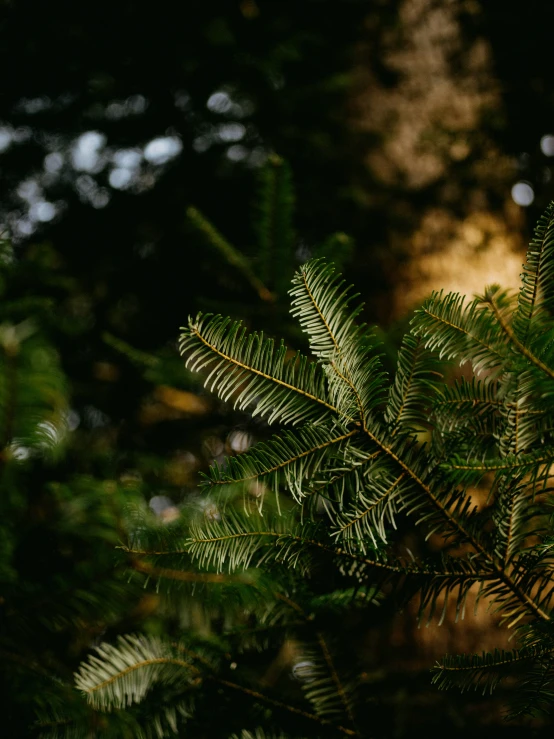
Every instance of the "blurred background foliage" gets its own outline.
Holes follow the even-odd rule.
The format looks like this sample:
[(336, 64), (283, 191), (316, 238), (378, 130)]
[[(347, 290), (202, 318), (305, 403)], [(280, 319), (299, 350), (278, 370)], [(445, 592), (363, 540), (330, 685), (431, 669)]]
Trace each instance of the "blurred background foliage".
[[(4, 0), (0, 5), (0, 62), (4, 71), (0, 100), (0, 223), (4, 239), (0, 256), (0, 392), (2, 448), (0, 546), (0, 614), (1, 690), (12, 737), (34, 736), (32, 704), (51, 690), (63, 700), (64, 684), (92, 643), (136, 627), (159, 632), (167, 621), (157, 595), (126, 575), (129, 564), (117, 549), (126, 504), (145, 498), (162, 521), (179, 517), (182, 502), (197, 494), (198, 473), (214, 460), (243, 451), (268, 429), (210, 398), (177, 359), (176, 336), (187, 315), (198, 310), (224, 312), (283, 336), (296, 348), (303, 342), (289, 321), (286, 288), (295, 266), (313, 254), (327, 255), (339, 262), (366, 301), (366, 319), (382, 326), (386, 351), (393, 355), (398, 326), (425, 295), (438, 286), (470, 293), (493, 281), (516, 285), (530, 225), (554, 193), (554, 96), (549, 53), (554, 6), (534, 0), (510, 7), (498, 0), (301, 0), (206, 0), (78, 4), (61, 1)], [(390, 736), (404, 736), (420, 707), (431, 705), (455, 732), (499, 722), (496, 709), (433, 694), (422, 672), (443, 652), (480, 650), (485, 625), (474, 618), (460, 635), (447, 629), (417, 632), (410, 612), (391, 619), (384, 613), (381, 624), (367, 624), (368, 677), (383, 675), (392, 712)]]

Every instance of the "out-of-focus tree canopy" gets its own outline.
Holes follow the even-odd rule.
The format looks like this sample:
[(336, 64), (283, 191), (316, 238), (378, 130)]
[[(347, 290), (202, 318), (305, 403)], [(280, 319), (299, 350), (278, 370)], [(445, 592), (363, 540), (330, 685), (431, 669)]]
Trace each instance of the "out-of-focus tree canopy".
[[(101, 283), (103, 306), (120, 317), (101, 317), (93, 299), (94, 320), (123, 320), (133, 337), (154, 343), (173, 334), (172, 317), (183, 305), (181, 296), (195, 291), (199, 276), (214, 265), (196, 248), (182, 217), (187, 203), (199, 205), (240, 243), (252, 240), (243, 208), (253, 192), (253, 174), (272, 150), (290, 161), (298, 186), (298, 224), (306, 246), (332, 231), (349, 231), (359, 243), (358, 261), (373, 284), (372, 312), (382, 320), (390, 318), (390, 298), (383, 295), (398, 278), (397, 267), (414, 252), (426, 254), (469, 239), (478, 251), (521, 248), (515, 237), (502, 231), (506, 206), (511, 231), (522, 227), (516, 208), (508, 207), (506, 194), (519, 178), (535, 188), (540, 207), (546, 198), (548, 160), (539, 151), (539, 140), (547, 134), (551, 106), (544, 35), (552, 10), (543, 4), (529, 3), (513, 17), (503, 5), (472, 0), (398, 2), (350, 0), (339, 4), (323, 0), (289, 3), (237, 0), (233, 2), (190, 2), (182, 18), (172, 1), (140, 8), (134, 3), (97, 3), (91, 8), (58, 1), (46, 5), (29, 2), (5, 3), (0, 29), (2, 66), (6, 71), (0, 102), (3, 221), (19, 243), (51, 238), (73, 272), (86, 275), (86, 285)], [(423, 296), (417, 289), (398, 301), (396, 313)], [(436, 265), (425, 265), (422, 283), (433, 282)], [(108, 284), (118, 282), (117, 301)], [(162, 271), (165, 290), (158, 289)], [(173, 269), (163, 271), (168, 258)]]

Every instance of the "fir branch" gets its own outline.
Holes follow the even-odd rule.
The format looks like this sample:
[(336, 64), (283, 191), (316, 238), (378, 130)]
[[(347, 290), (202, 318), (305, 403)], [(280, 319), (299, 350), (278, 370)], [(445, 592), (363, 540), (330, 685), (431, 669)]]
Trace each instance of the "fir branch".
[(337, 724), (332, 721), (306, 711), (297, 707), (272, 698), (260, 692), (226, 680), (217, 678), (217, 683), (230, 688), (241, 692), (265, 703), (287, 711), (294, 714), (299, 715), (306, 719), (319, 723), (321, 725), (331, 727), (343, 734), (350, 736), (357, 736), (355, 731)]
[(160, 578), (192, 583), (215, 583), (219, 584), (240, 583), (251, 585), (253, 581), (251, 577), (246, 573), (238, 575), (225, 575), (221, 573), (207, 572), (200, 572), (171, 569), (163, 567), (157, 567), (145, 561), (136, 559), (132, 563), (132, 567), (136, 570), (155, 578)]
[(306, 426), (294, 433), (290, 432), (276, 436), (267, 442), (258, 444), (251, 450), (235, 457), (230, 457), (224, 467), (215, 465), (210, 468), (209, 484), (213, 486), (228, 484), (239, 484), (255, 480), (262, 480), (266, 486), (271, 486), (277, 494), (283, 475), (288, 487), (296, 499), (300, 500), (305, 494), (302, 483), (313, 476), (332, 447), (338, 454), (343, 444), (359, 434), (360, 430), (356, 428), (348, 432), (341, 432), (340, 429), (320, 425), (318, 426)]
[(350, 723), (354, 727), (356, 736), (361, 736), (356, 728), (356, 722), (352, 710), (351, 703), (347, 695), (344, 687), (338, 673), (324, 636), (322, 632), (317, 632), (316, 638), (335, 687)]
[[(314, 268), (316, 263), (312, 262), (309, 266), (300, 269), (300, 285), (305, 291), (307, 299), (298, 288), (290, 293), (294, 296), (291, 311), (293, 315), (298, 315), (302, 326), (309, 333), (312, 350), (315, 355), (329, 362), (334, 372), (350, 389), (355, 398), (362, 427), (365, 427), (365, 412), (360, 396), (353, 382), (340, 343), (350, 344), (358, 332), (354, 327), (352, 314), (347, 318), (347, 309), (350, 298), (338, 298), (342, 303), (337, 305), (337, 295), (344, 282), (334, 285), (330, 278), (331, 268), (327, 267), (320, 275), (315, 271), (316, 281), (314, 281)], [(323, 326), (317, 327), (313, 313)], [(345, 350), (351, 350), (351, 346), (345, 346)], [(312, 288), (310, 285), (310, 280), (315, 282)], [(327, 311), (332, 305), (332, 309), (327, 316)], [(321, 297), (322, 305), (318, 304)], [(320, 289), (324, 285), (324, 292)]]
[[(322, 470), (322, 472), (331, 475), (328, 479), (318, 483), (306, 491), (306, 498), (311, 498), (317, 501), (319, 496), (326, 501), (325, 509), (330, 516), (334, 511), (333, 506), (338, 505), (342, 511), (345, 493), (349, 491), (355, 498), (364, 486), (363, 481), (360, 477), (364, 475), (370, 465), (376, 461), (382, 453), (379, 449), (378, 451), (368, 454), (361, 453), (357, 458), (348, 462), (343, 469), (335, 473), (336, 471)], [(328, 488), (337, 490), (337, 499), (333, 500), (322, 492)], [(328, 502), (332, 506), (327, 506)]]
[(384, 419), (395, 429), (402, 425), (406, 430), (418, 430), (428, 424), (433, 397), (437, 392), (437, 380), (443, 377), (439, 370), (440, 364), (437, 360), (435, 355), (425, 347), (423, 339), (406, 333), (398, 354), (396, 371), (393, 384), (391, 385)]
[(334, 535), (344, 537), (346, 531), (349, 538), (354, 538), (355, 546), (364, 549), (364, 538), (366, 534), (370, 536), (373, 546), (378, 546), (374, 535), (374, 531), (378, 534), (381, 540), (386, 542), (385, 522), (387, 513), (390, 521), (394, 524), (393, 512), (394, 506), (389, 504), (388, 508), (385, 508), (381, 515), (377, 514), (377, 509), (394, 494), (407, 473), (403, 472), (388, 486), (388, 481), (379, 485), (374, 484), (373, 495), (368, 501), (367, 496), (360, 496), (360, 500), (355, 505), (353, 510), (349, 511), (338, 520), (340, 526)]
[(154, 684), (160, 682), (169, 686), (178, 682), (184, 685), (202, 676), (200, 671), (190, 662), (179, 657), (171, 646), (156, 638), (130, 635), (118, 639), (117, 645), (103, 644), (96, 649), (98, 656), (91, 656), (87, 663), (82, 664), (75, 678), (76, 687), (86, 694), (90, 703), (96, 708), (105, 709), (114, 706), (120, 708), (142, 701)]
[(275, 297), (260, 279), (252, 268), (248, 259), (237, 249), (226, 240), (223, 236), (205, 217), (200, 211), (192, 206), (187, 207), (187, 217), (191, 223), (204, 238), (204, 240), (219, 252), (229, 264), (238, 269), (254, 289), (257, 293), (261, 300), (268, 302), (274, 302)]
[(507, 344), (498, 335), (494, 318), (478, 298), (467, 304), (462, 295), (455, 293), (444, 294), (434, 292), (431, 296), (415, 314), (412, 330), (414, 335), (423, 337), (427, 348), (438, 352), (441, 358), (455, 359), (460, 363), (471, 362), (475, 373), (485, 370), (497, 371), (502, 366), (507, 354)]
[(550, 203), (545, 212), (540, 217), (534, 232), (534, 236), (529, 246), (522, 276), (522, 284), (518, 298), (518, 306), (514, 316), (513, 325), (514, 331), (523, 345), (527, 345), (531, 330), (537, 318), (552, 315), (554, 306), (554, 295), (552, 289), (554, 278), (553, 268), (554, 264), (554, 203)]
[(291, 263), (295, 247), (295, 237), (293, 227), (294, 190), (289, 166), (283, 159), (272, 153), (260, 173), (261, 191), (258, 206), (257, 228), (260, 272), (265, 283), (279, 296), (285, 292), (290, 277), (282, 267)]
[(500, 681), (507, 673), (505, 668), (513, 667), (523, 662), (534, 661), (543, 656), (546, 652), (540, 649), (524, 648), (509, 651), (501, 650), (495, 650), (491, 653), (484, 652), (480, 655), (447, 655), (433, 667), (432, 683), (438, 685), (439, 689), (444, 689), (454, 686), (459, 687), (462, 692), (469, 689), (477, 690), (480, 686), (484, 692), (492, 693)]
[(360, 313), (362, 306), (353, 309), (349, 306), (355, 296), (350, 293), (350, 288), (344, 288), (344, 281), (335, 275), (334, 267), (322, 260), (314, 259), (302, 266), (293, 279), (291, 314), (298, 318), (302, 329), (309, 335), (311, 352), (327, 366), (330, 388), (337, 406), (345, 415), (354, 417), (365, 429), (367, 415), (383, 401), (384, 374), (381, 369), (379, 357), (371, 355), (377, 342), (365, 325), (358, 325), (355, 321), (356, 316)]
[(254, 414), (268, 415), (268, 423), (279, 421), (293, 424), (326, 418), (329, 411), (341, 416), (338, 409), (327, 401), (323, 375), (319, 366), (310, 363), (298, 353), (293, 359), (285, 362), (286, 350), (283, 343), (275, 353), (273, 342), (255, 333), (248, 336), (239, 322), (234, 323), (219, 316), (211, 317), (199, 315), (195, 321), (190, 321), (188, 329), (183, 329), (180, 341), (181, 354), (187, 353), (187, 362), (194, 372), (210, 366), (210, 372), (205, 383), (225, 401), (236, 395), (235, 405), (242, 409), (255, 402)]
[(549, 379), (554, 379), (554, 370), (548, 366), (537, 357), (533, 353), (525, 344), (521, 342), (511, 327), (505, 319), (495, 299), (495, 290), (489, 289), (485, 294), (482, 302), (489, 305), (503, 331), (509, 340), (527, 360), (543, 372)]
[[(421, 477), (416, 470), (396, 453), (392, 446), (379, 438), (377, 434), (367, 429), (366, 432), (372, 441), (399, 467), (403, 470), (407, 477), (413, 481), (418, 489), (424, 493), (444, 522), (448, 526), (465, 541), (469, 542), (475, 550), (486, 558), (490, 556), (475, 534), (468, 529), (456, 516), (450, 509), (447, 501), (441, 499)], [(411, 506), (412, 510), (418, 510), (419, 505), (416, 501), (415, 505)], [(460, 500), (455, 496), (450, 496), (450, 501)], [(410, 505), (405, 505), (406, 509), (410, 512)], [(458, 505), (458, 510), (463, 511), (462, 507)]]
[(533, 717), (540, 713), (549, 713), (549, 710), (554, 703), (554, 690), (551, 686), (554, 679), (554, 660), (552, 656), (552, 650), (545, 650), (533, 663), (523, 678), (519, 682), (518, 689), (509, 714), (507, 718), (512, 719), (520, 717)]
[(468, 460), (464, 463), (455, 461), (454, 460), (443, 463), (444, 467), (452, 470), (488, 472), (507, 472), (516, 470), (518, 471), (527, 472), (541, 465), (549, 466), (554, 459), (554, 454), (545, 454), (539, 451), (534, 453), (513, 455), (507, 456), (501, 459), (497, 459), (481, 461), (477, 460)]

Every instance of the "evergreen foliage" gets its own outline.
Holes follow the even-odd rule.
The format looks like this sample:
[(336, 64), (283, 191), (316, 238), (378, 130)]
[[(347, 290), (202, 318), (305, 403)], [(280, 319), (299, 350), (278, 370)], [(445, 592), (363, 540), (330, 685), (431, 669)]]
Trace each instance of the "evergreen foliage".
[[(132, 520), (126, 552), (142, 563), (142, 572), (213, 613), (210, 633), (184, 643), (136, 635), (101, 647), (77, 672), (77, 685), (92, 706), (104, 712), (139, 709), (160, 691), (175, 700), (165, 707), (167, 719), (157, 730), (160, 737), (188, 722), (183, 736), (371, 736), (372, 721), (355, 656), (345, 652), (340, 623), (358, 609), (365, 613), (393, 596), (402, 601), (419, 594), (419, 618), (428, 623), (463, 618), (470, 596), (478, 608), (487, 608), (514, 637), (513, 650), (444, 657), (432, 670), (437, 686), (492, 691), (503, 678), (517, 680), (511, 715), (530, 716), (549, 709), (553, 701), (552, 538), (550, 534), (550, 470), (554, 453), (552, 274), (554, 267), (554, 203), (540, 220), (530, 247), (519, 296), (512, 296), (494, 286), (470, 302), (458, 294), (434, 294), (416, 312), (399, 352), (395, 377), (388, 382), (372, 332), (356, 322), (360, 309), (352, 307), (354, 296), (326, 262), (314, 259), (301, 267), (292, 282), (292, 311), (308, 338), (314, 362), (218, 316), (198, 316), (182, 332), (180, 347), (191, 369), (204, 372), (207, 386), (223, 399), (279, 425), (276, 436), (212, 469), (205, 480), (205, 506), (174, 526), (153, 526), (139, 509)], [(250, 656), (254, 648), (269, 650), (293, 644), (295, 652), (293, 671), (304, 697), (259, 677)], [(441, 547), (403, 557), (401, 533), (409, 525), (418, 527)], [(440, 376), (454, 363), (471, 365), (474, 378), (447, 384)], [(218, 713), (229, 717), (225, 729), (208, 729), (215, 686)]]
[[(98, 636), (128, 615), (144, 596), (136, 586), (127, 582), (127, 564), (114, 550), (122, 529), (123, 509), (137, 495), (133, 485), (122, 486), (115, 480), (100, 477), (66, 462), (77, 455), (72, 447), (72, 397), (60, 353), (52, 337), (51, 324), (57, 320), (55, 308), (48, 298), (27, 294), (30, 278), (37, 278), (37, 265), (18, 261), (8, 242), (2, 242), (0, 260), (0, 429), (0, 687), (5, 705), (4, 721), (9, 737), (28, 736), (29, 726), (46, 707), (50, 711), (76, 703), (90, 714), (89, 710), (67, 686), (76, 663)], [(56, 281), (56, 276), (48, 273), (47, 280)]]
[[(200, 377), (186, 371), (173, 346), (144, 351), (126, 342), (125, 322), (115, 321), (101, 334), (91, 315), (89, 298), (50, 244), (37, 245), (24, 253), (3, 241), (0, 252), (0, 427), (2, 450), (0, 510), (0, 688), (8, 706), (6, 724), (12, 737), (89, 735), (99, 730), (107, 736), (152, 737), (172, 730), (191, 710), (164, 690), (132, 713), (123, 709), (107, 715), (90, 706), (71, 685), (72, 672), (92, 646), (135, 627), (155, 638), (160, 632), (173, 634), (175, 613), (181, 630), (205, 633), (213, 619), (228, 618), (230, 602), (241, 616), (235, 641), (255, 646), (270, 643), (263, 631), (252, 633), (245, 628), (244, 612), (267, 610), (258, 603), (259, 593), (272, 588), (272, 581), (261, 572), (231, 578), (178, 572), (179, 556), (172, 571), (166, 557), (159, 567), (115, 546), (125, 537), (124, 530), (143, 531), (146, 518), (149, 528), (179, 514), (182, 495), (196, 501), (193, 470), (213, 455), (202, 439), (223, 446), (227, 427), (241, 417), (221, 404), (209, 403), (202, 390)], [(248, 315), (267, 304), (275, 327), (283, 323), (276, 293), (246, 290), (266, 258), (259, 244), (247, 256), (234, 247), (220, 248), (223, 238), (205, 218), (191, 208), (188, 215), (192, 225), (216, 250), (217, 258), (237, 269), (222, 305)], [(258, 203), (268, 218), (259, 217), (258, 238), (270, 223), (289, 222), (279, 258), (285, 258), (291, 274), (298, 262), (294, 235), (290, 227), (292, 199), (290, 176), (267, 203), (270, 192), (262, 186)], [(153, 496), (168, 508), (153, 514), (142, 506)], [(134, 404), (118, 404), (123, 380)], [(92, 333), (102, 341), (93, 354), (86, 348)], [(177, 587), (167, 588), (159, 573), (176, 578)], [(143, 592), (150, 581), (156, 582), (160, 594)], [(287, 167), (276, 156), (267, 167)], [(184, 511), (191, 525), (199, 511)], [(346, 254), (348, 242), (342, 238), (340, 254)], [(272, 176), (262, 169), (261, 178), (267, 181)], [(167, 535), (165, 522), (158, 531)], [(131, 513), (128, 526), (124, 508)], [(186, 469), (176, 462), (185, 458)], [(204, 588), (214, 582), (221, 587)]]
[[(215, 224), (194, 206), (189, 206), (187, 210), (187, 220), (193, 234), (200, 238), (200, 243), (219, 257), (221, 263), (230, 265), (232, 274), (240, 278), (256, 296), (254, 305), (248, 305), (249, 299), (248, 294), (242, 297), (241, 314), (262, 315), (265, 320), (274, 324), (277, 315), (281, 325), (288, 322), (288, 313), (284, 312), (286, 294), (295, 269), (302, 257), (293, 223), (295, 210), (295, 190), (291, 170), (287, 162), (276, 154), (271, 154), (259, 171), (257, 188), (254, 199), (253, 226), (253, 243), (238, 247), (222, 234)], [(338, 231), (322, 242), (302, 246), (313, 257), (332, 257), (334, 263), (341, 267), (352, 257), (353, 241), (345, 234)], [(233, 312), (235, 307), (221, 299), (211, 300), (210, 310)]]

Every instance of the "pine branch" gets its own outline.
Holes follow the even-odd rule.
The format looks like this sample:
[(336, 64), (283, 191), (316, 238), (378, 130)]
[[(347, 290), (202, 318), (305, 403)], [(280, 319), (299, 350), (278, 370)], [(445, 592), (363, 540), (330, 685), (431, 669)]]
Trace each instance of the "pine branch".
[(496, 556), (504, 563), (505, 568), (509, 566), (511, 559), (528, 546), (528, 542), (542, 538), (545, 532), (544, 521), (540, 522), (544, 516), (543, 507), (530, 501), (527, 481), (502, 479), (495, 493), (495, 500), (493, 509), (494, 535), (494, 548)]
[(76, 687), (87, 695), (89, 701), (93, 707), (106, 710), (111, 707), (124, 708), (143, 699), (155, 683), (160, 683), (170, 686), (177, 682), (184, 685), (193, 685), (201, 673), (191, 662), (179, 657), (171, 646), (153, 637), (126, 636), (118, 638), (117, 647), (106, 643), (96, 649), (98, 657), (92, 655), (87, 663), (83, 663), (75, 677)]
[(353, 437), (359, 434), (358, 428), (345, 433), (338, 427), (316, 426), (305, 426), (294, 433), (290, 432), (275, 436), (268, 442), (258, 444), (251, 450), (235, 457), (229, 458), (225, 466), (213, 465), (209, 472), (209, 484), (213, 486), (227, 484), (238, 484), (250, 481), (260, 481), (277, 493), (283, 479), (296, 500), (300, 500), (305, 496), (304, 483), (316, 474), (323, 461), (329, 454), (332, 449), (336, 455), (345, 453), (343, 449)]
[[(498, 396), (498, 383), (478, 380), (474, 377), (471, 382), (462, 381), (440, 391), (435, 399), (430, 420), (434, 427), (430, 447), (430, 451), (437, 460), (445, 464), (454, 458), (473, 459), (489, 459), (498, 455), (498, 438), (502, 433), (504, 405)], [(455, 479), (456, 484), (463, 484), (464, 480)]]
[(395, 526), (394, 515), (398, 510), (398, 506), (390, 498), (403, 496), (401, 484), (405, 477), (404, 471), (392, 481), (387, 476), (380, 480), (373, 480), (371, 487), (371, 497), (361, 493), (353, 509), (347, 511), (337, 519), (338, 529), (334, 534), (347, 544), (354, 545), (356, 549), (361, 549), (365, 552), (365, 540), (369, 537), (373, 548), (378, 546), (377, 537), (383, 542), (387, 542), (386, 524)]
[(330, 412), (340, 415), (338, 409), (327, 400), (324, 375), (320, 366), (310, 362), (298, 353), (293, 359), (286, 360), (286, 350), (283, 344), (275, 351), (274, 342), (255, 333), (248, 335), (239, 322), (234, 323), (220, 316), (212, 317), (199, 315), (195, 321), (190, 321), (188, 329), (183, 329), (179, 345), (182, 354), (187, 354), (187, 363), (195, 372), (209, 367), (209, 374), (205, 383), (224, 400), (235, 397), (234, 406), (243, 409), (253, 405), (252, 414), (266, 416), (269, 423), (278, 422), (296, 424), (311, 421), (320, 421), (328, 417)]
[(336, 405), (345, 415), (354, 417), (365, 427), (367, 414), (382, 402), (385, 377), (381, 370), (379, 358), (370, 356), (376, 345), (375, 338), (364, 325), (357, 326), (355, 319), (363, 306), (351, 309), (350, 304), (356, 296), (350, 294), (350, 288), (344, 288), (344, 281), (335, 275), (333, 266), (316, 259), (302, 266), (293, 280), (291, 314), (298, 318), (302, 329), (309, 335), (311, 352), (328, 366), (330, 388)]
[(476, 374), (486, 370), (497, 371), (504, 364), (508, 350), (507, 343), (498, 333), (494, 314), (477, 299), (467, 304), (463, 296), (455, 293), (444, 295), (440, 292), (432, 295), (416, 313), (412, 330), (414, 335), (423, 337), (426, 348), (438, 352), (440, 358), (449, 359), (456, 359), (459, 363), (470, 362)]
[(223, 236), (205, 217), (200, 211), (190, 205), (187, 209), (187, 217), (189, 221), (204, 238), (207, 243), (219, 252), (228, 263), (240, 271), (257, 293), (261, 300), (268, 302), (272, 302), (275, 300), (274, 296), (253, 270), (249, 261), (243, 254), (226, 240)]
[(344, 710), (349, 720), (351, 725), (356, 731), (356, 735), (359, 736), (359, 732), (357, 731), (355, 719), (353, 713), (350, 699), (337, 671), (335, 664), (322, 632), (318, 632), (316, 635), (318, 643), (322, 653), (336, 691), (339, 697)]
[[(371, 466), (381, 454), (380, 450), (369, 453), (366, 450), (351, 444), (340, 465), (333, 466), (322, 469), (320, 476), (322, 480), (315, 480), (313, 485), (306, 492), (306, 503), (312, 509), (317, 508), (318, 504), (323, 500), (323, 507), (332, 521), (337, 513), (343, 510), (346, 500), (356, 499), (359, 494), (364, 491), (367, 485), (367, 478), (371, 471)], [(331, 492), (335, 494), (335, 498), (330, 497)]]
[(67, 424), (68, 394), (66, 382), (57, 353), (37, 332), (34, 326), (28, 321), (17, 325), (4, 324), (0, 326), (0, 448), (4, 462), (11, 458), (14, 450), (9, 447), (22, 448), (40, 455), (52, 456), (58, 452), (66, 438)]
[(513, 331), (522, 345), (527, 346), (534, 324), (550, 317), (554, 314), (554, 294), (553, 290), (554, 274), (554, 203), (551, 203), (539, 220), (535, 229), (534, 236), (529, 246), (522, 276), (522, 286), (519, 293), (518, 306), (513, 318)]
[(261, 189), (258, 208), (257, 229), (260, 259), (260, 272), (265, 283), (271, 287), (278, 296), (285, 293), (290, 275), (286, 274), (285, 265), (291, 265), (295, 247), (295, 237), (292, 222), (294, 203), (294, 191), (290, 169), (286, 162), (276, 155), (271, 155), (260, 173)]
[(257, 567), (262, 561), (267, 545), (273, 546), (276, 539), (286, 532), (286, 522), (283, 517), (273, 519), (269, 522), (254, 514), (246, 515), (231, 509), (218, 518), (191, 525), (187, 546), (188, 551), (194, 559), (198, 559), (201, 566), (206, 567), (214, 566), (220, 573), (226, 564), (229, 572), (239, 569), (246, 569), (251, 566)]
[(220, 573), (186, 571), (179, 569), (171, 569), (163, 567), (156, 567), (145, 561), (136, 559), (132, 564), (133, 568), (152, 577), (173, 580), (190, 583), (215, 583), (219, 584), (240, 583), (251, 585), (253, 581), (251, 577), (246, 574), (236, 575), (224, 575)]
[(522, 717), (533, 717), (543, 714), (549, 714), (554, 701), (554, 659), (551, 651), (543, 650), (533, 662), (523, 678), (519, 680), (518, 688), (512, 704), (508, 719), (513, 719)]
[(508, 339), (526, 359), (543, 372), (549, 379), (554, 379), (554, 370), (543, 362), (523, 343), (519, 339), (504, 317), (498, 303), (495, 290), (489, 289), (485, 294), (482, 301), (490, 307), (503, 331)]
[(462, 692), (466, 690), (482, 688), (483, 695), (487, 692), (492, 693), (502, 679), (509, 674), (506, 668), (516, 667), (522, 662), (534, 661), (543, 656), (544, 652), (539, 649), (523, 649), (510, 651), (496, 650), (491, 653), (468, 655), (445, 656), (433, 669), (432, 682), (442, 689), (446, 689), (454, 686), (460, 688)]
[(420, 430), (428, 425), (433, 396), (438, 392), (438, 379), (443, 377), (439, 371), (440, 365), (435, 355), (424, 346), (423, 339), (406, 333), (398, 354), (396, 371), (394, 381), (390, 388), (387, 406), (385, 412), (385, 419), (393, 428), (400, 427), (409, 432)]
[(431, 476), (431, 469), (418, 471), (418, 450), (411, 438), (387, 440), (378, 436), (379, 430), (366, 429), (367, 435), (397, 467), (404, 472), (411, 484), (402, 489), (404, 497), (402, 507), (411, 516), (421, 511), (425, 504), (422, 498), (422, 494), (433, 507), (419, 519), (418, 523), (426, 521), (431, 530), (442, 525), (445, 538), (454, 536), (459, 537), (461, 542), (469, 542), (476, 552), (489, 559), (488, 554), (481, 543), (477, 534), (468, 527), (469, 501), (462, 493), (452, 492), (450, 485), (442, 493), (438, 485), (429, 485), (425, 479)]
[[(499, 458), (487, 460), (474, 460), (455, 457), (442, 464), (443, 468), (453, 471), (481, 474), (487, 472), (503, 473), (521, 476), (526, 474), (533, 473), (533, 479), (537, 480), (541, 467), (546, 474), (554, 458), (554, 452), (546, 453), (541, 450), (525, 454), (514, 454)], [(460, 481), (467, 478), (459, 476)]]
[(320, 725), (332, 727), (340, 733), (350, 736), (357, 736), (356, 732), (352, 730), (337, 724), (332, 721), (320, 716), (308, 712), (294, 706), (272, 698), (258, 691), (250, 689), (238, 684), (222, 679), (217, 679), (218, 684), (241, 692), (251, 697), (264, 703), (284, 710), (291, 713), (301, 716), (306, 719), (319, 723)]

